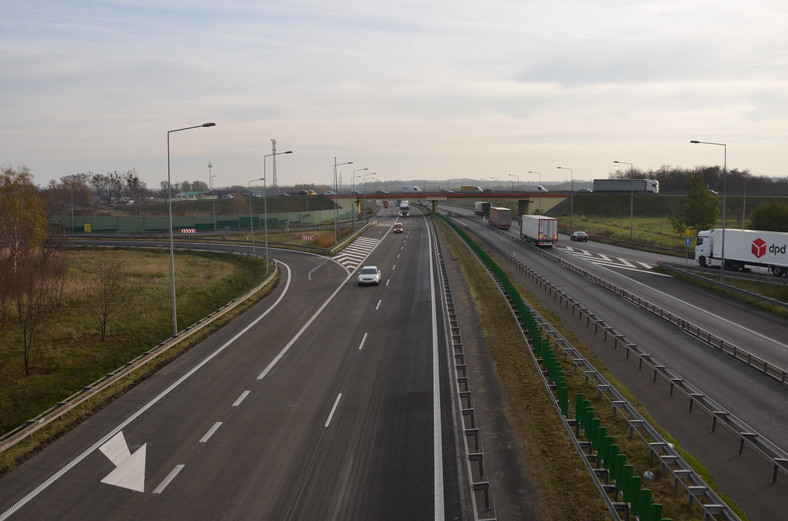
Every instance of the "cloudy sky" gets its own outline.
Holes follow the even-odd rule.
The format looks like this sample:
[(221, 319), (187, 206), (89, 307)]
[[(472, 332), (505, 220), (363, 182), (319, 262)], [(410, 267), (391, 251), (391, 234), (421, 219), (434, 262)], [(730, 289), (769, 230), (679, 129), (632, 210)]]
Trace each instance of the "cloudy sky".
[[(535, 182), (539, 171), (543, 184), (568, 180), (571, 167), (575, 181), (606, 177), (624, 161), (641, 170), (723, 164), (723, 146), (689, 144), (690, 139), (727, 143), (727, 168), (749, 169), (753, 175), (785, 177), (788, 171), (788, 5), (783, 0), (676, 0), (654, 1), (592, 0), (280, 0), (0, 0), (0, 166), (28, 166), (39, 186), (73, 173), (136, 170), (149, 187), (157, 187), (167, 177), (167, 131), (213, 121), (217, 126), (170, 133), (172, 181), (207, 180), (210, 160), (216, 186), (243, 184), (263, 175), (263, 155), (271, 153), (271, 139), (276, 138), (278, 151), (293, 150), (294, 154), (277, 157), (277, 184), (313, 183), (333, 184), (333, 163), (354, 162), (338, 169), (347, 183), (355, 169), (367, 168), (381, 180), (418, 180), (429, 187), (451, 178)], [(265, 163), (271, 184), (271, 157)]]

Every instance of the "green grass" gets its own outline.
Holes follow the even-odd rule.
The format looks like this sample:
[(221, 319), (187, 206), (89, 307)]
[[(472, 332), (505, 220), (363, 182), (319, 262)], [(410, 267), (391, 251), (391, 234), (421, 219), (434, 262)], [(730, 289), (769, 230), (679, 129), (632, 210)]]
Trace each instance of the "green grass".
[[(68, 251), (69, 272), (64, 290), (63, 304), (47, 317), (35, 336), (31, 375), (25, 377), (20, 336), (12, 318), (0, 331), (0, 433), (7, 432), (171, 336), (172, 331), (169, 265), (169, 255), (167, 251), (103, 250)], [(264, 279), (264, 264), (244, 256), (208, 253), (177, 253), (175, 261), (178, 323), (181, 330), (246, 292)], [(126, 272), (126, 282), (132, 287), (132, 304), (125, 314), (110, 324), (107, 339), (101, 343), (99, 331), (85, 307), (84, 292), (89, 280), (100, 264), (123, 260)]]

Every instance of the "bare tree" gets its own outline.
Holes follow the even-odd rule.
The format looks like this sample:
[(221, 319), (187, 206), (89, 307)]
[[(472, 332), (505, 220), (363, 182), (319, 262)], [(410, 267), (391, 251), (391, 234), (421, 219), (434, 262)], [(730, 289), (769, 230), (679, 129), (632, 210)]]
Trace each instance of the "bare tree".
[(98, 326), (101, 336), (101, 341), (105, 340), (109, 323), (123, 314), (129, 307), (132, 301), (131, 287), (124, 280), (124, 262), (121, 261), (102, 265), (97, 272), (94, 286), (89, 292), (87, 300), (87, 307), (90, 314)]
[(67, 268), (61, 245), (56, 243), (46, 244), (35, 250), (28, 250), (18, 256), (12, 288), (12, 299), (16, 313), (17, 324), (22, 337), (25, 375), (30, 375), (34, 359), (35, 335), (48, 312), (55, 307), (61, 294)]

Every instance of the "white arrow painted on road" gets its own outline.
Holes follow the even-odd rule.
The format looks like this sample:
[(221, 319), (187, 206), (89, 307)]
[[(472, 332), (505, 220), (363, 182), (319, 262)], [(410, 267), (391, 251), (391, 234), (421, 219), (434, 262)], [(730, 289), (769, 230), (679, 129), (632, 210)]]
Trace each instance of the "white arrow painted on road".
[(135, 453), (131, 454), (122, 431), (121, 431), (100, 447), (100, 451), (117, 467), (100, 482), (140, 492), (144, 492), (146, 450), (146, 444), (142, 445)]

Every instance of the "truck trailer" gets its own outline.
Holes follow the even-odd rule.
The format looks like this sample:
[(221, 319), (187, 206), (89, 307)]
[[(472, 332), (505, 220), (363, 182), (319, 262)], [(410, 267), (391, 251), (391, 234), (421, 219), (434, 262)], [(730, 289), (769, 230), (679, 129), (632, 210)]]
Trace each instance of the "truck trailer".
[(488, 216), (490, 212), (491, 203), (489, 202), (476, 201), (474, 207), (474, 211), (476, 215), (484, 216)]
[(624, 192), (647, 193), (659, 193), (659, 183), (657, 180), (645, 179), (594, 179), (593, 184), (593, 192)]
[(523, 242), (529, 242), (537, 246), (546, 247), (551, 247), (558, 242), (558, 221), (557, 219), (541, 215), (522, 215), (520, 221), (520, 237)]
[(698, 232), (695, 249), (695, 261), (702, 266), (711, 266), (720, 267), (724, 254), (725, 270), (743, 270), (750, 266), (759, 266), (768, 268), (771, 273), (776, 276), (788, 276), (788, 233), (780, 232), (734, 229), (726, 229), (724, 233), (724, 253), (723, 250), (723, 229), (711, 229)]
[(489, 215), (489, 224), (497, 228), (506, 230), (510, 228), (512, 219), (511, 218), (511, 211), (509, 208), (501, 207), (491, 207)]

